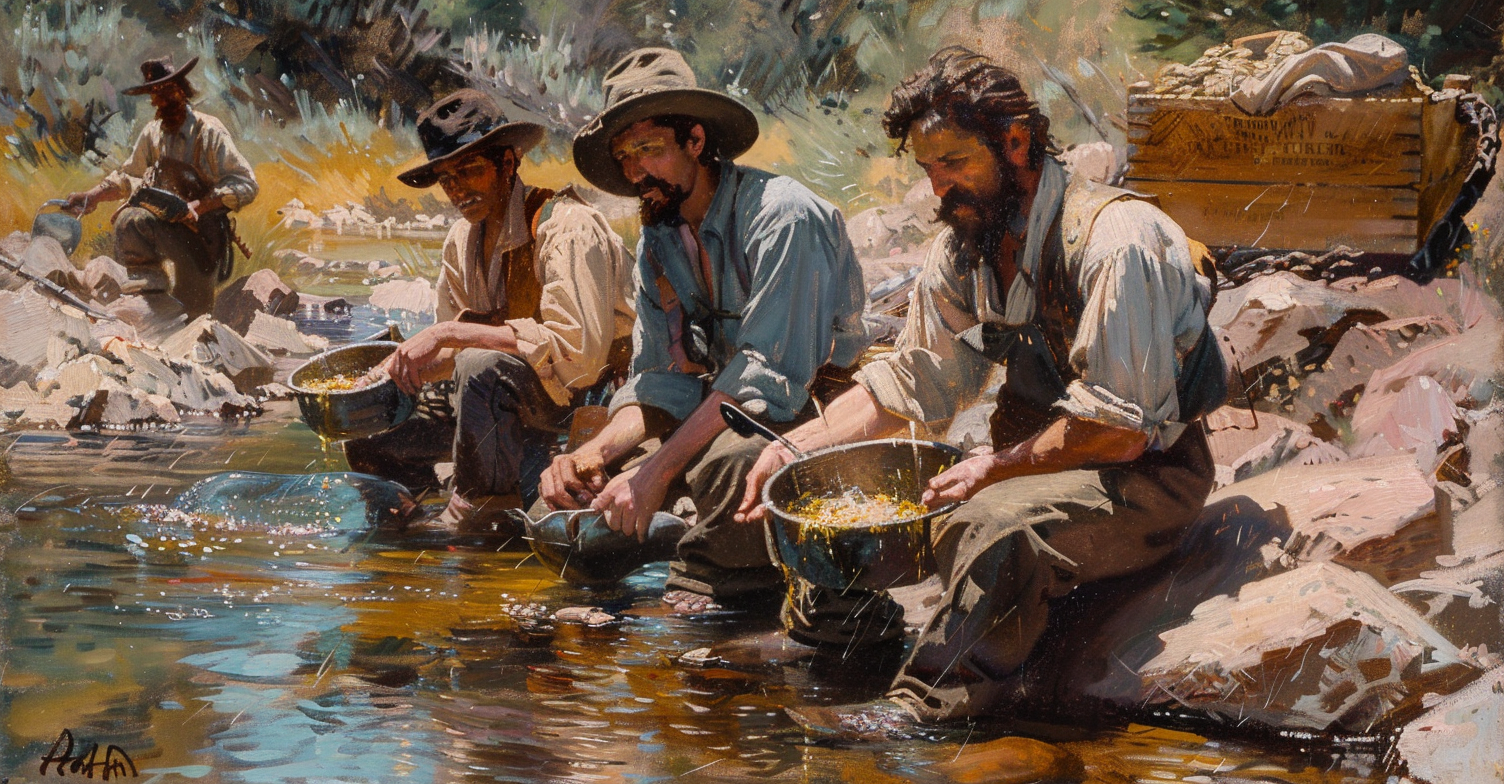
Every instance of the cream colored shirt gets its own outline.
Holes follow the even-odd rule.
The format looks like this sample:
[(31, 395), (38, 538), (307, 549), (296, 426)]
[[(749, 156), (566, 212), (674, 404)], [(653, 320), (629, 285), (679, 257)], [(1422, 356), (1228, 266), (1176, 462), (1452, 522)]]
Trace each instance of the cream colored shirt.
[(164, 131), (160, 120), (153, 120), (144, 127), (129, 158), (117, 169), (105, 177), (104, 182), (115, 190), (132, 190), (160, 158), (170, 158), (190, 164), (206, 178), (212, 189), (210, 194), (220, 197), (226, 207), (237, 211), (255, 200), (259, 188), (250, 164), (235, 146), (228, 131), (218, 118), (189, 109), (186, 118), (177, 132), (169, 134)]
[[(535, 368), (552, 399), (563, 406), (571, 401), (571, 391), (588, 387), (599, 379), (614, 340), (631, 335), (634, 315), (633, 261), (622, 241), (599, 212), (584, 202), (570, 187), (555, 195), (549, 215), (537, 228), (534, 271), (542, 285), (538, 317), (506, 320), (517, 334), (520, 355)], [(501, 309), (502, 254), (529, 241), (521, 181), (513, 190), (507, 219), (489, 265), (473, 257), (481, 227), (460, 218), (452, 227), (443, 246), (437, 312), (439, 321), (453, 320), (462, 310), (491, 311)]]
[[(1122, 199), (1103, 208), (1093, 224), (1078, 264), (1064, 271), (1080, 292), (1085, 307), (1070, 345), (1069, 361), (1079, 377), (1068, 385), (1066, 398), (1056, 404), (1063, 414), (1142, 432), (1150, 437), (1150, 448), (1168, 448), (1181, 433), (1176, 383), (1183, 361), (1206, 327), (1205, 313), (1210, 297), (1209, 282), (1196, 274), (1183, 230), (1159, 209), (1144, 201)], [(968, 271), (956, 256), (950, 228), (935, 239), (912, 294), (910, 311), (893, 353), (884, 354), (862, 368), (856, 376), (884, 409), (934, 428), (942, 425), (979, 396), (993, 364), (961, 341), (958, 334), (983, 322), (1020, 323), (1009, 311), (1019, 311), (1019, 302), (1002, 303), (989, 266), (977, 265)], [(1053, 188), (1043, 185), (1031, 209), (1053, 214), (1063, 194), (1064, 181)], [(1039, 269), (1038, 259), (1020, 259), (1020, 269)], [(1029, 243), (1020, 255), (1039, 254), (1041, 242)]]

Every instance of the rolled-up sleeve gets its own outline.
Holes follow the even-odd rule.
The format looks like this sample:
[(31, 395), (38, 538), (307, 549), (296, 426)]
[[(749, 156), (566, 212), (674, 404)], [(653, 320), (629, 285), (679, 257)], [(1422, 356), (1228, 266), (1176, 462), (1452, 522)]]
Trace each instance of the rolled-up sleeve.
[(612, 396), (610, 407), (611, 415), (628, 405), (642, 405), (654, 407), (681, 421), (688, 418), (703, 397), (703, 384), (699, 378), (684, 371), (678, 367), (671, 351), (672, 338), (669, 331), (669, 317), (661, 292), (671, 292), (651, 263), (645, 243), (639, 242), (634, 277), (636, 296), (636, 318), (633, 328), (633, 355), (630, 378)]
[(826, 225), (821, 215), (797, 203), (786, 212), (760, 215), (747, 234), (747, 259), (751, 269), (750, 295), (743, 308), (737, 333), (736, 350), (711, 386), (733, 398), (750, 413), (776, 421), (790, 421), (808, 401), (808, 386), (817, 371), (831, 355), (843, 281), (837, 280), (838, 250), (830, 235), (840, 227)]
[(110, 189), (118, 192), (133, 190), (135, 183), (143, 177), (151, 162), (152, 151), (158, 143), (156, 139), (156, 125), (148, 125), (137, 138), (130, 156), (115, 170), (106, 175), (103, 181)]
[(214, 182), (212, 194), (221, 198), (225, 206), (237, 211), (249, 204), (257, 197), (259, 186), (249, 163), (236, 147), (227, 130), (218, 119), (205, 115), (199, 115), (199, 121), (203, 124), (201, 140), (203, 152), (203, 163)]
[(1085, 304), (1069, 359), (1079, 378), (1068, 385), (1066, 398), (1057, 405), (1068, 415), (1145, 433), (1151, 448), (1163, 448), (1173, 443), (1185, 426), (1180, 421), (1176, 383), (1182, 359), (1206, 328), (1204, 310), (1209, 293), (1206, 282), (1195, 274), (1183, 231), (1151, 204), (1127, 199), (1104, 208), (1094, 224), (1079, 273)]
[(606, 364), (615, 329), (619, 275), (630, 274), (625, 247), (599, 214), (582, 203), (561, 200), (538, 230), (537, 256), (542, 290), (537, 318), (508, 319), (520, 342), (527, 345), (526, 358), (542, 378), (554, 380), (561, 388), (582, 387), (594, 382)]
[(855, 376), (883, 409), (906, 419), (937, 428), (955, 416), (958, 409), (970, 403), (981, 391), (989, 375), (992, 363), (961, 342), (957, 335), (979, 323), (968, 295), (969, 280), (957, 273), (948, 230), (934, 241), (910, 297), (910, 311), (892, 352), (884, 354), (863, 366)]

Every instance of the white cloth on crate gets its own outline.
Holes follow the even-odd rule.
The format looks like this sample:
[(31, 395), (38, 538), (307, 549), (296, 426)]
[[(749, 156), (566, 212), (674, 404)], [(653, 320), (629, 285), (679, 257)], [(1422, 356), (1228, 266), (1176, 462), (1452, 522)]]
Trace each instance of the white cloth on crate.
[(1389, 38), (1375, 34), (1361, 34), (1344, 43), (1324, 44), (1300, 54), (1290, 56), (1264, 78), (1246, 78), (1230, 98), (1242, 110), (1253, 115), (1267, 115), (1297, 97), (1308, 94), (1325, 95), (1345, 95), (1358, 94), (1403, 82), (1408, 76), (1408, 54), (1404, 47)]

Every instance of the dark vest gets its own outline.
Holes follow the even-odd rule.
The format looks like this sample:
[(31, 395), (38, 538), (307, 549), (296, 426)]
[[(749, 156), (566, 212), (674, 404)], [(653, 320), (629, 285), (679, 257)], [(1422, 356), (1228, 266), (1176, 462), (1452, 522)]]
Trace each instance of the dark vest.
[[(1065, 398), (1067, 385), (1079, 377), (1068, 359), (1085, 303), (1067, 274), (1068, 268), (1078, 268), (1094, 220), (1103, 208), (1116, 201), (1138, 197), (1131, 192), (1092, 183), (1073, 183), (1042, 247), (1034, 317), (1030, 322), (1015, 326), (988, 321), (961, 334), (962, 341), (988, 358), (1007, 367), (1005, 380), (997, 395), (997, 408), (989, 421), (993, 446), (998, 450), (1032, 438), (1061, 415), (1055, 404)], [(1226, 371), (1210, 325), (1184, 359), (1176, 385), (1181, 421), (1189, 423), (1219, 407), (1227, 399)]]

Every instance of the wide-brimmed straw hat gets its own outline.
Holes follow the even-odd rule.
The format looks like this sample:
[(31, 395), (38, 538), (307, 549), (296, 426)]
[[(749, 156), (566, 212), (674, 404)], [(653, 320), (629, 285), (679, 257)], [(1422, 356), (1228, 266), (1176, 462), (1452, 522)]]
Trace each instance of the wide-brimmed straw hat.
[(176, 80), (183, 79), (196, 65), (199, 57), (193, 57), (180, 68), (174, 69), (172, 59), (169, 55), (162, 57), (145, 61), (139, 66), (145, 83), (122, 90), (125, 95), (138, 95), (148, 93), (154, 89)]
[(431, 187), (439, 180), (434, 168), (439, 164), (494, 146), (511, 146), (520, 157), (541, 141), (545, 134), (545, 128), (539, 124), (523, 121), (510, 122), (496, 104), (486, 94), (474, 89), (461, 89), (440, 99), (417, 117), (417, 132), (428, 159), (426, 163), (399, 174), (398, 179), (408, 185), (419, 188)]
[(636, 196), (638, 191), (623, 174), (610, 152), (610, 140), (632, 124), (655, 116), (680, 115), (692, 117), (701, 122), (718, 142), (718, 153), (732, 159), (749, 149), (759, 136), (756, 116), (744, 105), (724, 93), (698, 87), (696, 77), (681, 54), (671, 49), (645, 48), (632, 52), (610, 69), (604, 79), (605, 109), (574, 137), (573, 154), (576, 167), (585, 178), (598, 188), (617, 195)]

